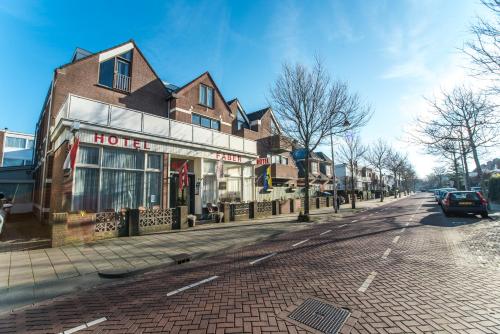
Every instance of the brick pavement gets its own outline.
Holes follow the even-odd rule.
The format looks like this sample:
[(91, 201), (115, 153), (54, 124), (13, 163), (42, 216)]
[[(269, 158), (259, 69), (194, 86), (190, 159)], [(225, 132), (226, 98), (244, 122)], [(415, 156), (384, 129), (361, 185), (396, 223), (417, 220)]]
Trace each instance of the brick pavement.
[[(240, 247), (287, 232), (310, 227), (315, 224), (291, 222), (297, 215), (286, 215), (282, 216), (256, 220), (218, 224), (201, 225), (193, 229), (136, 237), (104, 240), (89, 244), (71, 245), (50, 249), (38, 249), (26, 251), (16, 251), (0, 253), (0, 313), (15, 308), (77, 290), (83, 287), (94, 286), (104, 281), (96, 274), (101, 270), (115, 268), (130, 270), (143, 269), (171, 264), (175, 255), (182, 253), (188, 253), (195, 257), (207, 256), (231, 248)], [(332, 207), (314, 211), (313, 219), (320, 224), (331, 213)], [(358, 202), (359, 210), (382, 205), (377, 200)], [(344, 205), (339, 216), (352, 214), (353, 210)], [(390, 203), (394, 198), (388, 198), (384, 203)]]
[[(277, 316), (306, 296), (313, 296), (363, 313), (350, 332), (357, 333), (498, 333), (500, 329), (500, 278), (496, 268), (471, 262), (464, 266), (457, 258), (457, 248), (461, 252), (460, 256), (475, 258), (466, 247), (461, 246), (462, 240), (447, 236), (455, 230), (437, 210), (429, 198), (417, 197), (396, 202), (383, 209), (373, 209), (348, 218), (281, 235), (275, 239), (188, 264), (159, 270), (46, 302), (0, 317), (0, 332), (59, 332), (102, 317), (108, 320), (80, 332), (118, 333), (155, 332), (181, 333), (305, 333), (305, 330)], [(168, 297), (169, 292), (215, 275), (219, 278)], [(377, 273), (364, 292), (358, 290), (372, 273)], [(275, 253), (275, 255), (251, 266), (250, 261)], [(392, 248), (389, 255), (382, 259), (388, 248)], [(291, 245), (309, 239), (295, 248)], [(467, 234), (467, 225), (462, 225), (463, 233)]]

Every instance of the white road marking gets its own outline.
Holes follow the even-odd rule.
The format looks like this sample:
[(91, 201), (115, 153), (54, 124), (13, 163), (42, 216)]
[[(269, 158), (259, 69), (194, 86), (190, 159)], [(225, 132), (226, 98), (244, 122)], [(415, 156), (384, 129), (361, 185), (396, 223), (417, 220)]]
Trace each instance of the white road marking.
[(382, 257), (382, 259), (386, 259), (389, 255), (391, 251), (391, 248), (388, 248), (384, 253)]
[(264, 260), (277, 254), (278, 253), (272, 253), (263, 257), (250, 262), (251, 266), (252, 265), (259, 262)]
[(97, 319), (90, 322), (86, 323), (87, 327), (88, 327), (98, 324), (107, 320), (107, 318), (103, 317), (98, 319)]
[(393, 239), (393, 243), (397, 243), (400, 237), (401, 236), (397, 236)]
[(81, 330), (83, 330), (103, 322), (107, 320), (107, 318), (104, 317), (97, 319), (72, 328), (58, 334), (71, 334)]
[(374, 270), (367, 278), (363, 283), (359, 289), (357, 290), (360, 292), (365, 292), (368, 288), (371, 283), (374, 279), (377, 274)]
[(195, 283), (189, 285), (167, 293), (167, 297), (170, 296), (174, 295), (178, 293), (189, 289), (200, 285), (205, 283), (209, 282), (218, 278), (218, 276), (213, 276)]
[(404, 233), (406, 229), (406, 227), (402, 229), (401, 232), (402, 233)]
[(323, 232), (319, 235), (323, 235), (328, 233), (332, 231), (330, 230), (328, 230)]
[(304, 240), (292, 245), (292, 247), (295, 247), (308, 241), (309, 241), (309, 239), (305, 239), (307, 240)]
[(351, 221), (351, 223), (354, 223), (358, 221), (359, 220), (355, 220)]
[(339, 228), (341, 228), (347, 226), (347, 224), (342, 224), (344, 225), (340, 225)]
[(409, 226), (410, 223), (408, 221), (405, 226)]

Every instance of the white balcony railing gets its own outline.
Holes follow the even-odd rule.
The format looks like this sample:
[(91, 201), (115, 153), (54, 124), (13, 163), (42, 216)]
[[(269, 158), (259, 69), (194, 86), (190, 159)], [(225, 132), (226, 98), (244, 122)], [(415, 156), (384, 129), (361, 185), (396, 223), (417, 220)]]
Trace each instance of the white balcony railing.
[(56, 116), (56, 126), (61, 119), (77, 120), (86, 123), (105, 126), (140, 133), (153, 135), (181, 141), (210, 146), (256, 155), (257, 153), (257, 146), (255, 141), (205, 128), (199, 126), (181, 122), (158, 116), (101, 102), (73, 95), (70, 94)]

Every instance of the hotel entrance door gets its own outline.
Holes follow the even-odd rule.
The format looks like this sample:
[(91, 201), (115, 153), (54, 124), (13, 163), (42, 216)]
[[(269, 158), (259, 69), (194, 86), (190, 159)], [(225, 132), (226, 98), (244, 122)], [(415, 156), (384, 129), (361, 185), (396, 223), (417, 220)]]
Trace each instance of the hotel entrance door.
[(171, 175), (170, 182), (170, 207), (183, 206), (188, 206), (188, 214), (195, 214), (195, 175), (191, 174), (188, 175), (189, 181), (189, 185), (181, 191), (179, 188), (179, 176), (177, 173)]

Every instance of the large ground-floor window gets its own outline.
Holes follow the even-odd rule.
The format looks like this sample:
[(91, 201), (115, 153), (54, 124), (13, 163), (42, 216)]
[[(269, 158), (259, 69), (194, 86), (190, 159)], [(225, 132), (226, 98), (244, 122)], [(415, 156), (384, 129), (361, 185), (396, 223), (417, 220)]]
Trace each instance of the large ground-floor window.
[(137, 208), (142, 206), (151, 207), (160, 205), (162, 184), (161, 172), (162, 168), (161, 154), (148, 153), (132, 150), (87, 146), (81, 145), (78, 151), (77, 165), (74, 178), (74, 186), (72, 210), (98, 211), (117, 210), (121, 208)]

